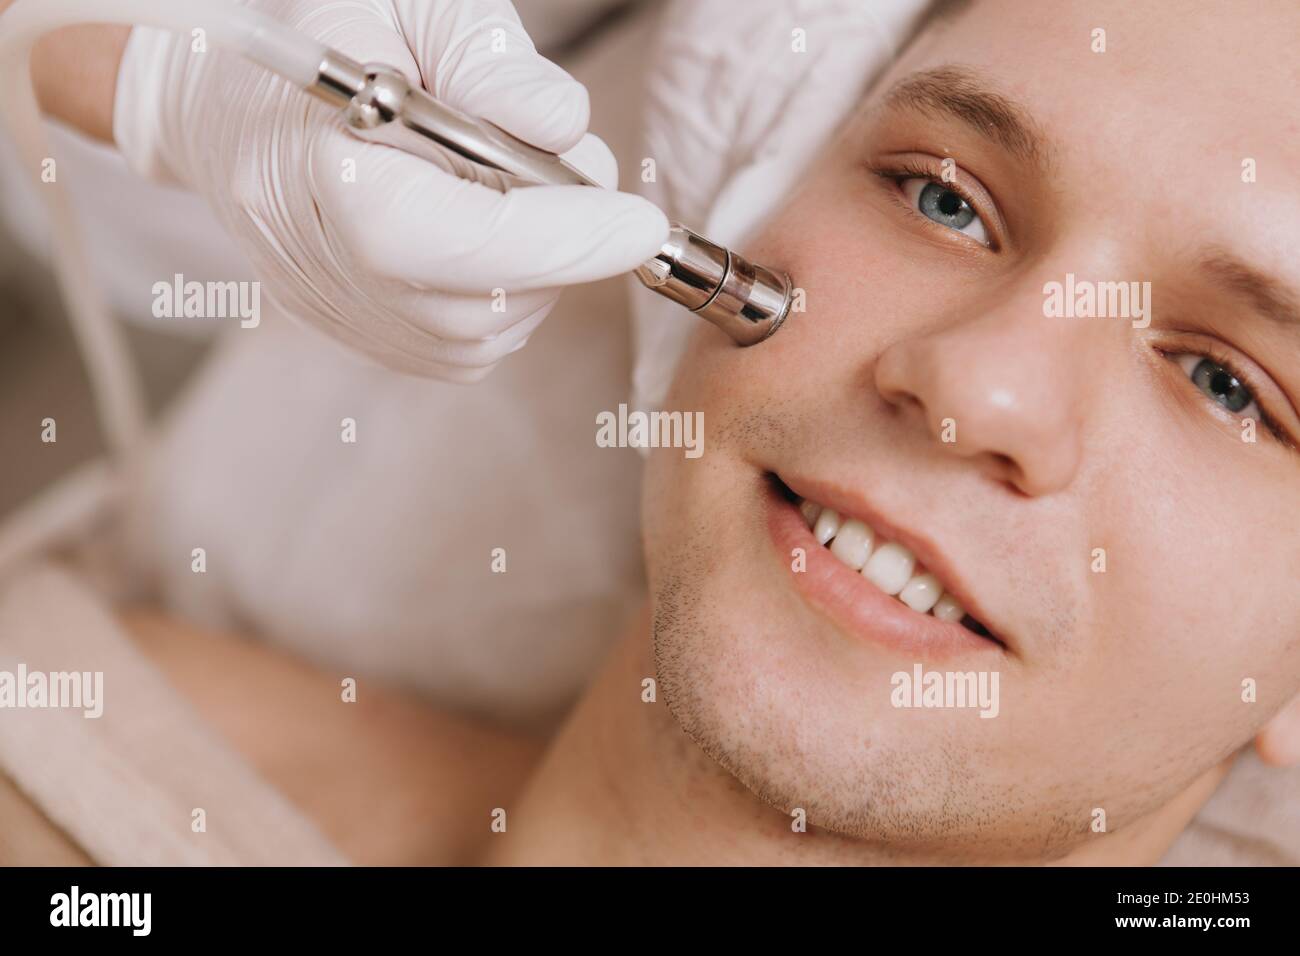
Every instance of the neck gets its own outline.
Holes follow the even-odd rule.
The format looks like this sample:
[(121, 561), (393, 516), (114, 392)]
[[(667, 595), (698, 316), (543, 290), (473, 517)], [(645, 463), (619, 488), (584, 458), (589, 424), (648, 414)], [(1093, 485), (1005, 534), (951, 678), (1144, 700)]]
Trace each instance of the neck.
[[(647, 612), (642, 614), (633, 632), (620, 643), (551, 746), (547, 756), (520, 798), (507, 811), (507, 830), (489, 840), (486, 863), (513, 865), (716, 865), (972, 863), (979, 860), (908, 859), (895, 852), (809, 826), (806, 833), (792, 832), (791, 817), (764, 804), (707, 756), (682, 732), (661, 698), (645, 703), (643, 681), (654, 676)], [(1089, 865), (1150, 865), (1157, 862), (1222, 780), (1230, 766), (1230, 759), (1210, 770), (1162, 808), (1118, 832), (1097, 837), (1055, 863)]]

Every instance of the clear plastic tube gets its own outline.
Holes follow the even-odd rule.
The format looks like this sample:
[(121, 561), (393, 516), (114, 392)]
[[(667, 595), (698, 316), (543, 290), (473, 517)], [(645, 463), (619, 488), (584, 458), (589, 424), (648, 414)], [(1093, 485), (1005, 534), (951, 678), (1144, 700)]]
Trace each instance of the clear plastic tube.
[(225, 0), (17, 0), (0, 20), (0, 63), (8, 63), (17, 50), (29, 52), (33, 43), (44, 34), (59, 27), (82, 23), (105, 23), (152, 26), (188, 34), (201, 27), (212, 44), (238, 52), (302, 87), (313, 83), (326, 48), (323, 44), (256, 10)]
[[(99, 420), (110, 451), (121, 460), (142, 442), (146, 419), (140, 382), (121, 331), (92, 279), (88, 256), (64, 188), (41, 180), (43, 162), (50, 154), (30, 76), (31, 49), (43, 35), (61, 27), (87, 23), (144, 25), (190, 33), (203, 28), (208, 43), (240, 53), (302, 87), (314, 83), (327, 47), (261, 13), (226, 0), (18, 0), (0, 16), (0, 120), (8, 128), (49, 214), (55, 252), (54, 269), (95, 396)], [(23, 528), (28, 553), (58, 538), (73, 523), (53, 516), (86, 509), (44, 508), (43, 528)], [(82, 489), (78, 499), (90, 500)]]

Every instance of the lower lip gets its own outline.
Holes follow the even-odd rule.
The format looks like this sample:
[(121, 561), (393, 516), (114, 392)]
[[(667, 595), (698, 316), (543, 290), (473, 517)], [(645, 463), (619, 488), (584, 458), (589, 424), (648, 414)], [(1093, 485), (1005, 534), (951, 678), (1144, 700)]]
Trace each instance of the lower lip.
[[(870, 642), (929, 662), (980, 652), (1001, 652), (1001, 645), (974, 633), (959, 624), (917, 612), (882, 591), (838, 559), (813, 536), (797, 506), (771, 488), (766, 505), (768, 530), (785, 569), (794, 579), (795, 588), (812, 608), (825, 616), (841, 630)], [(806, 555), (806, 571), (789, 571), (794, 548), (802, 548)]]

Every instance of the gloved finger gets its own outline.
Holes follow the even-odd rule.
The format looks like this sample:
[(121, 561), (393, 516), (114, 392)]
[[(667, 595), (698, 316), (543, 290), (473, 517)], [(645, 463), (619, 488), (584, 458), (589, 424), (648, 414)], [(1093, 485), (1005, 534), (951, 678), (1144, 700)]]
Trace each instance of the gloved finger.
[[(426, 88), (447, 104), (490, 121), (535, 146), (560, 153), (574, 146), (588, 129), (589, 101), (586, 89), (561, 68), (537, 53), (509, 0), (476, 0), (469, 2), (438, 4), (433, 12), (413, 12), (402, 22), (416, 59), (423, 72)], [(427, 0), (404, 0), (398, 8), (411, 8)]]
[[(366, 273), (463, 294), (490, 295), (495, 288), (517, 291), (588, 282), (627, 272), (657, 253), (667, 236), (668, 224), (663, 212), (639, 196), (586, 186), (543, 186), (516, 188), (504, 194), (477, 183), (460, 180), (424, 160), (385, 146), (360, 142), (338, 130), (326, 130), (311, 152), (309, 166), (321, 221), (332, 242)], [(342, 162), (351, 159), (355, 175), (345, 178), (337, 174)], [(586, 147), (595, 158), (596, 147)]]
[(452, 384), (463, 385), (472, 385), (477, 384), (487, 378), (499, 363), (494, 363), (486, 367), (474, 368), (441, 367), (433, 377)]
[(619, 185), (619, 172), (617, 160), (605, 142), (596, 135), (588, 134), (581, 139), (576, 146), (561, 155), (563, 159), (584, 175), (605, 189), (616, 190)]
[(467, 343), (490, 339), (527, 320), (545, 306), (552, 305), (562, 290), (552, 288), (515, 292), (499, 288), (490, 295), (466, 295), (416, 288), (404, 283), (381, 283), (382, 289), (366, 289), (371, 298), (384, 297), (389, 310), (402, 316), (411, 323), (446, 341)]
[(446, 341), (442, 354), (442, 361), (449, 365), (462, 368), (484, 367), (494, 365), (509, 355), (525, 346), (529, 338), (549, 315), (558, 299), (552, 297), (536, 310), (497, 335), (475, 342)]
[(326, 310), (313, 310), (300, 315), (293, 312), (294, 318), (308, 325), (317, 327), (334, 341), (351, 351), (365, 356), (386, 368), (399, 373), (450, 381), (462, 379), (451, 374), (454, 369), (441, 361), (441, 343), (434, 337), (427, 334), (412, 337), (399, 327), (356, 326), (329, 315)]
[(494, 365), (525, 344), (528, 338), (545, 319), (555, 304), (554, 296), (543, 302), (541, 306), (498, 334), (472, 341), (443, 339), (439, 338), (422, 353), (428, 358), (448, 368), (484, 368)]
[[(453, 369), (488, 370), (512, 352), (520, 349), (553, 308), (557, 297), (552, 295), (530, 314), (523, 316), (510, 328), (497, 335), (475, 341), (450, 341), (410, 324), (406, 317), (386, 309), (379, 309), (364, 323), (341, 322), (323, 311), (311, 311), (309, 322), (322, 328), (341, 343), (368, 355), (388, 368), (405, 373), (446, 378), (445, 372)], [(457, 380), (473, 381), (478, 379), (457, 376)]]

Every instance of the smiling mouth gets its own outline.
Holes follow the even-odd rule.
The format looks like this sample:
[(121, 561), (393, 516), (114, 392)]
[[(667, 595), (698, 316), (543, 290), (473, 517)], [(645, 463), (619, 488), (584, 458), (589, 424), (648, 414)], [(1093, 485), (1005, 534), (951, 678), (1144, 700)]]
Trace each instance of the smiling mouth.
[(921, 564), (906, 546), (882, 537), (865, 520), (844, 515), (815, 501), (797, 495), (775, 475), (771, 476), (782, 496), (796, 506), (817, 542), (841, 563), (860, 575), (865, 583), (892, 597), (918, 614), (960, 624), (972, 633), (1005, 647), (1003, 642), (966, 611), (960, 602), (946, 590), (943, 582)]

